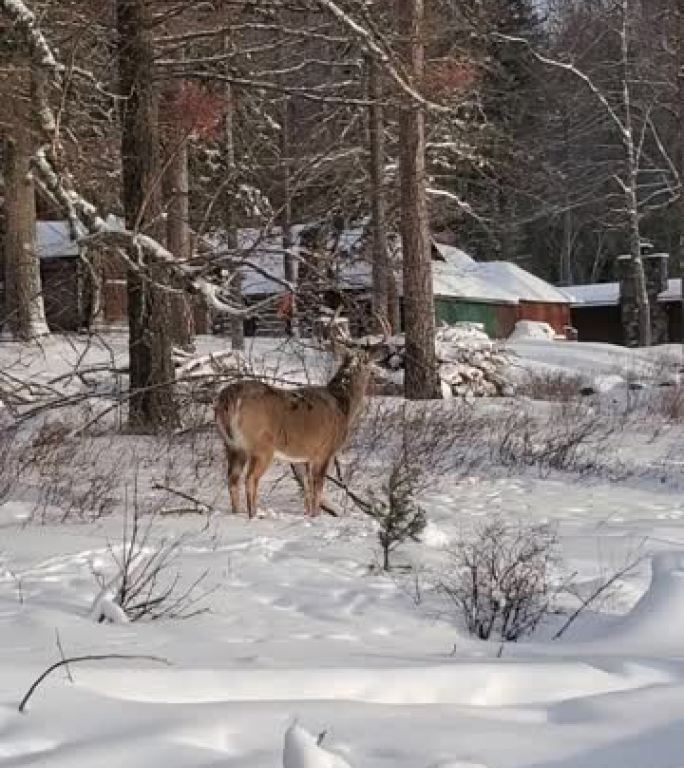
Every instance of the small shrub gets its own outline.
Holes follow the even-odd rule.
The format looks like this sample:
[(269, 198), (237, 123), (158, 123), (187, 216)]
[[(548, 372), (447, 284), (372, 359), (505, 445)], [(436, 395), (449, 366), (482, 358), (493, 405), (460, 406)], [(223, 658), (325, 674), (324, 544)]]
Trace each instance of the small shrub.
[(684, 423), (684, 384), (680, 384), (664, 387), (660, 387), (657, 392), (651, 400), (651, 409), (659, 416), (669, 423)]
[(508, 412), (494, 431), (493, 457), (506, 467), (536, 466), (542, 476), (555, 471), (619, 475), (623, 468), (616, 463), (610, 464), (612, 439), (624, 428), (625, 422), (613, 414), (599, 412), (582, 402), (557, 404), (549, 413), (539, 413), (523, 408), (517, 408)]
[(69, 437), (68, 431), (59, 422), (44, 425), (23, 452), (21, 472), (26, 473), (26, 480), (36, 484), (38, 492), (31, 520), (41, 523), (53, 522), (55, 513), (61, 522), (75, 519), (81, 521), (97, 519), (111, 512), (115, 503), (122, 468), (121, 463), (112, 460), (114, 443), (110, 440), (85, 437)]
[(452, 552), (452, 573), (440, 582), (440, 589), (456, 606), (463, 618), (469, 633), (483, 640), (497, 638), (503, 642), (515, 641), (533, 632), (543, 618), (551, 611), (556, 592), (551, 580), (551, 572), (558, 559), (558, 542), (555, 534), (548, 526), (540, 525), (525, 526), (508, 523), (499, 517), (478, 529), (472, 539), (461, 541)]
[(570, 402), (581, 397), (582, 390), (586, 383), (584, 379), (579, 375), (570, 374), (563, 371), (549, 370), (530, 370), (521, 384), (516, 388), (517, 394), (526, 396), (534, 400), (554, 402)]
[(383, 553), (383, 570), (390, 571), (390, 555), (400, 545), (408, 540), (418, 541), (426, 525), (425, 511), (414, 501), (414, 474), (405, 462), (394, 463), (382, 496), (370, 491), (370, 514), (379, 524), (378, 537)]
[(199, 605), (210, 591), (200, 589), (208, 575), (206, 571), (189, 583), (184, 583), (177, 567), (180, 554), (188, 540), (188, 536), (178, 536), (172, 539), (155, 542), (153, 537), (155, 518), (153, 514), (145, 525), (136, 498), (132, 514), (125, 513), (121, 547), (108, 546), (111, 562), (115, 566), (113, 576), (107, 577), (100, 569), (93, 568), (93, 575), (99, 589), (90, 613), (97, 622), (109, 621), (117, 623), (148, 620), (188, 618), (206, 611)]
[(15, 458), (14, 454), (15, 442), (15, 435), (13, 431), (0, 429), (0, 503), (11, 494), (17, 476), (17, 469), (15, 465)]
[(456, 473), (464, 475), (482, 461), (486, 443), (481, 436), (487, 433), (487, 417), (462, 400), (397, 404), (397, 402), (380, 399), (372, 402), (366, 410), (345, 451), (344, 460), (346, 481), (351, 482), (356, 472), (366, 477), (372, 468), (370, 458), (386, 477), (386, 468), (402, 461), (402, 456), (410, 456), (414, 490), (417, 494), (434, 482), (435, 478)]

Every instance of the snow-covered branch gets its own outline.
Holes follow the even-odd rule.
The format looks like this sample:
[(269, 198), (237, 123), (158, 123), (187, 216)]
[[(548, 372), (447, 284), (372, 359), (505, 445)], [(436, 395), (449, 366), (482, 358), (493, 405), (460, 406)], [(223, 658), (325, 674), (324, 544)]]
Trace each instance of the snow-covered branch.
[[(150, 259), (165, 266), (171, 274), (181, 279), (191, 292), (201, 294), (212, 309), (235, 316), (249, 316), (271, 300), (249, 307), (237, 306), (223, 297), (219, 286), (195, 275), (196, 268), (178, 261), (172, 253), (152, 237), (133, 230), (110, 226), (93, 204), (80, 194), (73, 184), (70, 175), (58, 162), (54, 133), (57, 123), (45, 88), (34, 89), (32, 107), (45, 142), (34, 155), (33, 164), (36, 180), (65, 213), (74, 236), (95, 235), (122, 242), (125, 247), (139, 249)], [(58, 83), (64, 69), (55, 56), (46, 38), (38, 26), (35, 15), (23, 0), (0, 0), (0, 13), (11, 22), (23, 44), (34, 70), (43, 80), (49, 73)], [(140, 268), (129, 260), (133, 268)]]
[(365, 51), (378, 60), (392, 79), (407, 96), (414, 102), (429, 110), (437, 112), (452, 112), (451, 107), (441, 105), (427, 99), (416, 90), (400, 73), (384, 49), (378, 42), (370, 31), (356, 21), (334, 0), (317, 0), (320, 6), (331, 14), (350, 31)]
[(581, 81), (602, 105), (611, 120), (617, 128), (624, 143), (628, 139), (626, 126), (620, 116), (610, 103), (605, 95), (588, 74), (570, 62), (565, 62), (546, 56), (533, 47), (527, 39), (511, 35), (497, 33), (493, 36), (502, 41), (518, 44), (526, 47), (533, 57), (543, 64), (568, 72)]

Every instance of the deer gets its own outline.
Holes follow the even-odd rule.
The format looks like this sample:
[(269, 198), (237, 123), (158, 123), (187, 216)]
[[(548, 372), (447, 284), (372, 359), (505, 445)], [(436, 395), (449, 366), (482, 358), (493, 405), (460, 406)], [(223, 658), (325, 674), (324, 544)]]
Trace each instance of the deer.
[(314, 517), (319, 514), (324, 483), (329, 465), (346, 440), (361, 413), (373, 366), (370, 351), (347, 351), (339, 368), (327, 384), (322, 386), (302, 386), (292, 389), (273, 386), (256, 379), (248, 379), (229, 384), (218, 393), (214, 406), (216, 425), (225, 446), (231, 507), (234, 515), (240, 512), (240, 480), (245, 472), (245, 490), (248, 518), (255, 516), (259, 481), (275, 459), (306, 465), (308, 481), (305, 485), (305, 506), (307, 516)]

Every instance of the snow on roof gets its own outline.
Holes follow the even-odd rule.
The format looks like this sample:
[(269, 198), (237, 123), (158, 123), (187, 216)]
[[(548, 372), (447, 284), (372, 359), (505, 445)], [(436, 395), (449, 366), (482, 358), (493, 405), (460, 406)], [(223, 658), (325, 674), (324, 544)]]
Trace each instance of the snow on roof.
[(481, 274), (488, 280), (507, 291), (516, 295), (519, 300), (524, 301), (552, 303), (569, 303), (571, 297), (564, 291), (555, 287), (547, 282), (513, 263), (504, 261), (482, 262), (478, 266)]
[[(434, 244), (440, 256), (451, 269), (463, 269), (475, 267), (478, 263), (465, 252), (453, 246), (443, 244), (434, 242)], [(435, 260), (435, 264), (440, 264), (439, 260)]]
[[(254, 263), (267, 274), (255, 270), (246, 265), (241, 268), (242, 280), (242, 290), (245, 295), (260, 295), (282, 291), (283, 287), (280, 281), (285, 281), (284, 266), (283, 261), (285, 253), (282, 241), (282, 237), (278, 234), (265, 234), (257, 229), (240, 229), (238, 233), (238, 248), (243, 251), (242, 256), (246, 261)], [(272, 276), (271, 280), (267, 275)]]
[(597, 283), (582, 285), (576, 285), (568, 286), (564, 289), (572, 298), (572, 305), (591, 306), (608, 306), (619, 304), (620, 290), (618, 281), (608, 283)]
[[(440, 257), (433, 259), (433, 290), (436, 297), (453, 297), (488, 303), (517, 303), (521, 300), (566, 303), (581, 285), (563, 292), (514, 264), (506, 262), (477, 262), (462, 250), (445, 244), (433, 243)], [(262, 295), (285, 290), (285, 280), (283, 258), (285, 254), (280, 229), (276, 228), (265, 234), (262, 230), (245, 228), (238, 231), (238, 246), (246, 262), (252, 262), (258, 270), (246, 263), (242, 268), (242, 290), (245, 295)], [(331, 238), (330, 243), (339, 256), (334, 262), (335, 280), (340, 288), (351, 290), (368, 290), (372, 284), (372, 267), (363, 252), (365, 232), (363, 226), (346, 230)], [(68, 223), (64, 221), (39, 221), (36, 226), (38, 254), (42, 258), (53, 258), (79, 256), (79, 246), (70, 236)], [(212, 237), (218, 249), (224, 244), (225, 238), (219, 232)], [(293, 226), (293, 237), (296, 242), (305, 226)], [(107, 222), (111, 226), (124, 226), (121, 222), (113, 218)], [(292, 245), (291, 251), (296, 258), (299, 252), (299, 245)], [(401, 250), (399, 244), (394, 250), (400, 260)], [(397, 285), (401, 293), (402, 286), (400, 278)], [(295, 257), (295, 275), (299, 262)]]
[(39, 258), (44, 259), (74, 257), (79, 255), (79, 244), (71, 238), (68, 222), (64, 221), (36, 221), (36, 250)]
[[(439, 256), (433, 259), (433, 289), (435, 296), (445, 298), (460, 298), (478, 302), (515, 304), (522, 300), (555, 303), (567, 303), (572, 299), (567, 293), (554, 287), (516, 265), (505, 262), (478, 263), (462, 250), (445, 244), (433, 243)], [(243, 252), (241, 257), (259, 267), (258, 271), (246, 264), (241, 269), (243, 276), (242, 289), (245, 295), (261, 295), (285, 290), (283, 263), (284, 252), (280, 230), (276, 228), (267, 234), (257, 229), (241, 229), (238, 233), (238, 248)], [(334, 280), (340, 288), (350, 290), (369, 290), (372, 284), (372, 266), (363, 250), (365, 230), (361, 227), (344, 231), (330, 241), (338, 256), (332, 264), (335, 274)], [(397, 244), (393, 249), (396, 261), (401, 259), (401, 247)], [(293, 227), (293, 235), (296, 242), (304, 226)], [(299, 252), (299, 246), (295, 245), (290, 249), (296, 256)], [(402, 292), (402, 280), (398, 279), (398, 290)], [(220, 244), (220, 234), (215, 240)]]
[[(619, 304), (620, 298), (620, 286), (618, 282), (569, 286), (563, 290), (572, 296), (572, 302), (574, 306), (613, 306)], [(668, 279), (668, 288), (657, 296), (660, 302), (668, 302), (682, 300), (682, 282), (680, 278)]]
[[(238, 247), (242, 252), (241, 256), (247, 262), (251, 262), (260, 269), (256, 270), (247, 263), (240, 269), (243, 277), (242, 290), (245, 295), (262, 295), (274, 292), (281, 292), (286, 289), (282, 284), (285, 280), (283, 259), (285, 252), (279, 227), (266, 234), (257, 229), (241, 229), (238, 233)], [(332, 241), (340, 257), (334, 264), (337, 284), (342, 288), (360, 290), (369, 288), (371, 284), (371, 264), (359, 256), (363, 234), (363, 229), (346, 230)], [(296, 242), (304, 226), (293, 227), (293, 237)], [(290, 250), (296, 257), (300, 250), (298, 245), (293, 245)], [(295, 274), (299, 263), (295, 257)]]
[(434, 292), (436, 296), (466, 298), (470, 300), (491, 303), (517, 303), (521, 301), (532, 301), (550, 303), (567, 303), (572, 299), (566, 292), (557, 288), (513, 263), (501, 261), (489, 262), (477, 262), (459, 249), (438, 244), (437, 248), (446, 261), (443, 263), (437, 260), (433, 262)]
[(518, 303), (518, 297), (513, 293), (493, 283), (482, 273), (476, 263), (474, 267), (455, 269), (449, 265), (445, 266), (436, 260), (433, 264), (433, 291), (435, 296), (446, 298), (450, 297), (461, 298), (486, 303), (507, 303), (514, 304)]
[(672, 278), (668, 280), (668, 288), (659, 295), (659, 301), (667, 302), (682, 301), (683, 292), (682, 278)]

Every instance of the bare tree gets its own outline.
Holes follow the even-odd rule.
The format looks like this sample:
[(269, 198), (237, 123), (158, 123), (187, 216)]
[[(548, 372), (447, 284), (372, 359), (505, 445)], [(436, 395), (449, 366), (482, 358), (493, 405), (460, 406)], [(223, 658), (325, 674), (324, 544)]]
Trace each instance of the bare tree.
[[(237, 186), (236, 143), (235, 126), (235, 98), (233, 86), (227, 81), (224, 86), (225, 96), (225, 110), (223, 128), (223, 133), (226, 168), (230, 181), (231, 194), (226, 202), (224, 214), (225, 219), (227, 243), (230, 250), (237, 251), (239, 246), (235, 206), (234, 202), (235, 196), (234, 192)], [(240, 316), (232, 319), (230, 325), (231, 343), (233, 349), (244, 350), (244, 321)], [(242, 304), (241, 272), (237, 269), (231, 269), (231, 275), (233, 299), (238, 303)], [(224, 38), (224, 51), (229, 49), (229, 38), (226, 34)]]
[(10, 76), (10, 85), (14, 85), (14, 93), (6, 95), (8, 123), (5, 127), (4, 154), (5, 222), (4, 253), (6, 312), (7, 324), (12, 335), (17, 339), (28, 340), (48, 333), (42, 297), (39, 260), (36, 248), (35, 233), (36, 213), (34, 185), (30, 167), (30, 160), (32, 152), (32, 124), (30, 100), (23, 73), (20, 71)]
[[(122, 123), (123, 197), (127, 227), (135, 232), (149, 230), (159, 232), (162, 223), (160, 186), (162, 173), (158, 129), (158, 102), (154, 77), (154, 62), (151, 9), (148, 0), (117, 0), (118, 54), (120, 89), (123, 96)], [(128, 291), (130, 389), (129, 422), (135, 429), (152, 429), (175, 426), (179, 421), (173, 390), (173, 372), (168, 293), (161, 287), (169, 281), (164, 270), (152, 264), (146, 271), (141, 251), (134, 246), (129, 249), (129, 257), (135, 268), (129, 268), (127, 281)]]
[[(373, 311), (378, 332), (384, 331), (383, 323), (388, 321), (392, 323), (389, 298), (390, 267), (387, 238), (386, 205), (384, 188), (385, 148), (384, 135), (385, 129), (382, 104), (382, 75), (380, 66), (371, 55), (368, 59), (368, 93), (370, 104), (368, 111), (369, 135), (369, 188), (371, 213), (373, 290), (372, 299)], [(397, 333), (401, 329), (392, 327)]]
[(641, 241), (638, 191), (639, 177), (639, 157), (633, 117), (633, 110), (631, 84), (633, 76), (630, 64), (631, 10), (634, 0), (620, 0), (619, 8), (621, 17), (620, 30), (620, 60), (622, 80), (622, 106), (624, 115), (622, 129), (626, 171), (624, 180), (618, 179), (624, 191), (629, 231), (629, 244), (633, 286), (638, 313), (639, 341), (641, 346), (650, 346), (652, 342), (651, 313), (645, 274), (641, 253)]
[[(165, 155), (165, 166), (163, 172), (163, 192), (166, 220), (166, 243), (169, 250), (180, 260), (188, 260), (192, 253), (192, 243), (189, 219), (189, 192), (188, 137), (183, 125), (174, 116), (175, 111), (183, 108), (182, 100), (183, 82), (177, 78), (172, 78), (163, 91)], [(177, 346), (186, 349), (191, 346), (194, 329), (192, 314), (188, 296), (182, 290), (170, 296), (170, 313), (169, 318), (173, 343)]]
[(679, 194), (680, 184), (679, 174), (662, 139), (654, 118), (658, 95), (647, 56), (636, 50), (637, 42), (642, 39), (646, 21), (636, 0), (619, 0), (606, 7), (598, 6), (603, 22), (597, 30), (593, 44), (605, 37), (607, 29), (617, 46), (614, 60), (606, 67), (613, 77), (608, 83), (602, 83), (589, 71), (570, 58), (566, 60), (542, 53), (534, 49), (527, 40), (506, 35), (499, 36), (504, 40), (516, 42), (528, 48), (540, 62), (568, 74), (583, 86), (601, 112), (621, 153), (620, 162), (610, 175), (610, 181), (619, 190), (610, 201), (613, 212), (617, 214), (629, 247), (629, 260), (635, 317), (623, 317), (629, 339), (629, 327), (635, 325), (638, 329), (638, 343), (645, 347), (652, 343), (651, 311), (642, 255), (642, 221), (645, 215), (667, 207)]
[[(406, 344), (405, 395), (411, 399), (433, 399), (441, 396), (435, 345), (435, 327), (430, 238), (425, 186), (425, 121), (423, 105), (414, 100), (403, 108), (400, 118), (399, 132), (400, 154), (400, 196), (401, 200), (404, 301)], [(404, 64), (412, 79), (412, 88), (420, 88), (424, 67), (424, 0), (397, 0), (397, 12), (400, 28), (405, 37), (404, 50)]]

